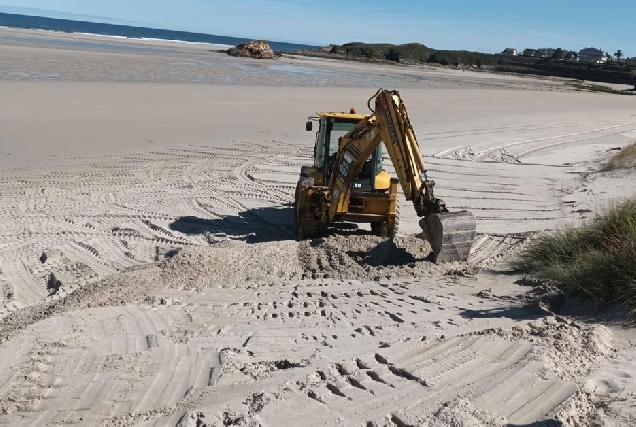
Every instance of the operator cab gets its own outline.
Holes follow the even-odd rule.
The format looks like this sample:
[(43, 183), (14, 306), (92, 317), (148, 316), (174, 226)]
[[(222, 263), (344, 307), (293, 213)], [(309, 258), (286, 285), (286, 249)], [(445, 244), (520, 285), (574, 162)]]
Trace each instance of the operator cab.
[[(325, 184), (329, 183), (332, 174), (333, 164), (336, 159), (339, 145), (339, 138), (344, 136), (354, 128), (364, 117), (363, 115), (357, 115), (353, 109), (351, 113), (318, 113), (319, 117), (310, 117), (306, 126), (307, 131), (313, 131), (313, 121), (317, 121), (319, 125), (319, 129), (316, 133), (316, 140), (314, 150), (314, 166), (323, 172), (325, 176), (324, 180)], [(375, 185), (375, 177), (383, 170), (382, 161), (383, 146), (381, 143), (366, 162), (353, 186), (352, 192), (371, 192), (376, 190)]]

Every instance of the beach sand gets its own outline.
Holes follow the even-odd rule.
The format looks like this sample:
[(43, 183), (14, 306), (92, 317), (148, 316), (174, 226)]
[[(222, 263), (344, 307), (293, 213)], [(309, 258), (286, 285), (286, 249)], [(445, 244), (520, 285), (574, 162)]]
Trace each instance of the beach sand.
[[(509, 271), (508, 262), (540, 232), (579, 223), (616, 198), (633, 196), (634, 171), (597, 172), (614, 151), (636, 139), (636, 105), (631, 97), (574, 92), (568, 82), (441, 69), (354, 64), (299, 58), (260, 62), (226, 57), (205, 47), (4, 30), (0, 32), (0, 231), (0, 425), (166, 425), (183, 426), (264, 425), (469, 426), (539, 425), (557, 420), (568, 426), (585, 425), (595, 418), (609, 425), (633, 425), (634, 401), (629, 379), (635, 374), (632, 330), (621, 329), (621, 310), (598, 316), (593, 308)], [(428, 246), (416, 236), (418, 218), (401, 195), (401, 232), (390, 242), (361, 232), (336, 232), (312, 242), (297, 242), (293, 235), (293, 194), (301, 165), (311, 163), (314, 134), (303, 131), (305, 119), (319, 110), (365, 110), (367, 100), (380, 86), (401, 90), (438, 195), (454, 210), (468, 209), (476, 216), (479, 236), (468, 263), (435, 266), (426, 260)]]

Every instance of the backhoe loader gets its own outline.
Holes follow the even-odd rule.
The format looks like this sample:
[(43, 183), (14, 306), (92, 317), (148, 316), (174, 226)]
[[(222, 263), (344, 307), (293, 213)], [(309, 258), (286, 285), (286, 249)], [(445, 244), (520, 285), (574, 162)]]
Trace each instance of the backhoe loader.
[[(325, 230), (330, 225), (340, 222), (370, 223), (372, 232), (383, 237), (393, 237), (397, 232), (399, 223), (398, 184), (401, 185), (406, 200), (412, 202), (420, 219), (421, 236), (431, 244), (434, 263), (467, 261), (476, 233), (476, 224), (473, 215), (466, 211), (450, 213), (442, 200), (435, 197), (434, 192), (435, 181), (430, 180), (412, 127), (405, 106), (398, 92), (380, 89), (368, 102), (371, 115), (357, 115), (353, 109), (349, 113), (321, 112), (307, 121), (306, 130), (312, 132), (314, 121), (319, 123), (314, 150), (314, 165), (302, 167), (295, 194), (295, 227), (299, 239), (311, 238)], [(383, 145), (385, 146), (398, 177), (393, 177), (382, 168)], [(374, 109), (370, 104), (375, 100)]]

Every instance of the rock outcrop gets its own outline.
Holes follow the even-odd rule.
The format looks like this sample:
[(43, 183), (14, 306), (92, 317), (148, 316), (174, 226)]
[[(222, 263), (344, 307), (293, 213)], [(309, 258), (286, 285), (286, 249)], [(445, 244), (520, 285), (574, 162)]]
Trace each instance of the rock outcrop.
[(235, 47), (231, 48), (226, 51), (229, 55), (237, 57), (246, 57), (260, 59), (274, 59), (277, 57), (267, 41), (251, 41), (242, 43)]

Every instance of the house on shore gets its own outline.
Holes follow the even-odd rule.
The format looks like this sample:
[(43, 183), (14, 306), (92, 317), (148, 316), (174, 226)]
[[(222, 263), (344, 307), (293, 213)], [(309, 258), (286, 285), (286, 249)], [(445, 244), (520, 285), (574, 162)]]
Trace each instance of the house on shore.
[(579, 61), (579, 56), (576, 52), (559, 49), (551, 48), (546, 48), (534, 49), (528, 48), (523, 51), (522, 56), (528, 57), (545, 58), (554, 58), (560, 60), (570, 61), (574, 62)]
[(534, 56), (537, 56), (543, 58), (552, 58), (556, 51), (556, 49), (554, 48), (539, 48), (538, 50), (537, 48), (538, 54)]
[(602, 50), (595, 48), (584, 48), (579, 53), (579, 60), (582, 62), (594, 63), (599, 64), (605, 63), (610, 59)]
[(573, 51), (566, 51), (563, 58), (566, 61), (577, 62), (580, 60), (579, 55), (579, 54)]
[(506, 48), (502, 53), (502, 55), (511, 56), (517, 56), (518, 54), (517, 50), (514, 48)]

